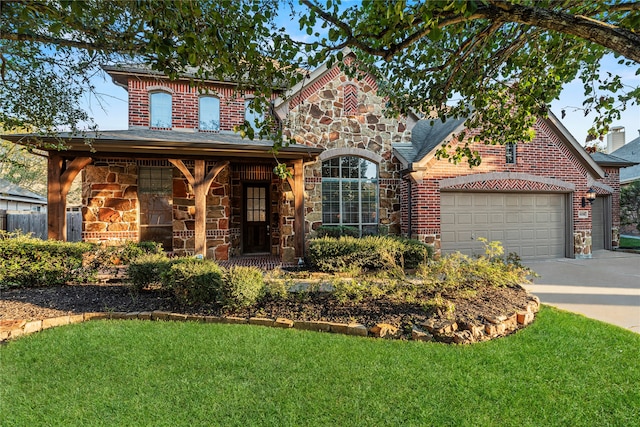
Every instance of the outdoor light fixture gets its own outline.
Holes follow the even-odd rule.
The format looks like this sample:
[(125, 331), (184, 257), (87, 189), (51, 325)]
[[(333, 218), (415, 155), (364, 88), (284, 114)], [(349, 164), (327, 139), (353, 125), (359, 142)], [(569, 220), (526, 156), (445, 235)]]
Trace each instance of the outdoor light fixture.
[(586, 192), (585, 197), (582, 197), (582, 199), (581, 203), (582, 207), (586, 207), (586, 201), (589, 201), (590, 206), (596, 198), (597, 194), (596, 191), (592, 188), (591, 188)]

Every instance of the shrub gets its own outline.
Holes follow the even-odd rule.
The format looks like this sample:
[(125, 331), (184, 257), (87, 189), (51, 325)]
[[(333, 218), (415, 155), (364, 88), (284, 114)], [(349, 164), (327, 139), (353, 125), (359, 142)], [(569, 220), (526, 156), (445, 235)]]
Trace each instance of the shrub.
[(262, 295), (264, 290), (265, 285), (262, 271), (255, 267), (235, 266), (228, 269), (224, 277), (223, 290), (223, 296), (225, 305), (232, 307), (247, 307), (255, 304)]
[(355, 227), (343, 226), (338, 226), (322, 225), (316, 230), (316, 234), (318, 238), (325, 237), (332, 237), (337, 238), (343, 236), (359, 237), (359, 229)]
[(337, 279), (332, 282), (334, 296), (339, 303), (343, 303), (350, 302), (357, 303), (368, 297), (377, 298), (383, 296), (385, 292), (378, 283), (353, 279)]
[[(477, 258), (472, 258), (457, 252), (436, 260), (432, 260), (425, 264), (421, 265), (418, 271), (418, 275), (423, 280), (423, 284), (433, 289), (454, 291), (458, 292), (469, 289), (477, 289), (483, 286), (508, 286), (526, 283), (532, 272), (527, 268), (510, 261), (506, 262), (499, 256), (503, 251), (502, 247), (499, 242), (485, 242), (486, 248), (485, 255)], [(515, 258), (512, 253), (510, 259)]]
[[(345, 236), (338, 238), (326, 237), (313, 239), (309, 242), (308, 257), (310, 264), (316, 269), (326, 272), (341, 272), (359, 270), (369, 270), (414, 268), (421, 262), (430, 257), (431, 249), (425, 244), (415, 241), (391, 237), (373, 236), (358, 238)], [(406, 264), (409, 259), (409, 265)]]
[(84, 253), (91, 250), (92, 246), (86, 243), (73, 243), (54, 241), (44, 241), (24, 234), (0, 232), (0, 287), (29, 287), (62, 285), (72, 281), (84, 282), (93, 278), (97, 272), (91, 265), (86, 265), (83, 261)]
[(146, 254), (160, 254), (164, 252), (160, 243), (147, 241), (143, 242), (138, 242), (128, 241), (123, 244), (111, 246), (102, 245), (98, 246), (94, 253), (94, 258), (93, 262), (97, 263), (99, 268), (107, 268), (119, 265), (128, 265), (135, 259)]
[(150, 285), (156, 284), (161, 286), (163, 276), (171, 266), (171, 260), (163, 253), (149, 253), (143, 254), (132, 260), (130, 262), (127, 268), (127, 275), (134, 290), (139, 291)]
[(215, 303), (221, 303), (221, 292), (223, 285), (223, 271), (214, 261), (189, 258), (178, 258), (170, 262), (170, 266), (162, 275), (162, 284), (164, 288), (170, 290), (179, 302), (186, 304)]

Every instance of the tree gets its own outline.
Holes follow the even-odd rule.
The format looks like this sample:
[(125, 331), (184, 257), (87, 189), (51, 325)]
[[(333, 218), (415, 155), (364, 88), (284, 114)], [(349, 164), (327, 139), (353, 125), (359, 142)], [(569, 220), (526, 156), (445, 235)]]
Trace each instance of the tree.
[(633, 226), (640, 232), (640, 181), (634, 181), (629, 185), (622, 187), (620, 193), (620, 207), (621, 225), (626, 226)]
[[(369, 72), (379, 79), (381, 93), (388, 98), (388, 114), (403, 114), (411, 110), (442, 117), (468, 116), (467, 127), (483, 129), (475, 138), (492, 143), (522, 142), (534, 138), (530, 127), (535, 117), (547, 114), (547, 105), (558, 96), (563, 86), (579, 75), (585, 85), (584, 111), (596, 110), (597, 116), (591, 135), (602, 135), (624, 107), (640, 100), (640, 87), (626, 87), (619, 76), (599, 75), (599, 61), (606, 53), (618, 55), (620, 62), (637, 68), (640, 63), (640, 2), (619, 0), (606, 1), (542, 0), (503, 1), (493, 0), (393, 1), (367, 0), (345, 7), (337, 0), (301, 0), (298, 6), (290, 0), (263, 0), (179, 2), (150, 1), (1, 1), (0, 35), (2, 86), (0, 118), (7, 128), (28, 124), (49, 132), (62, 125), (74, 130), (88, 118), (77, 106), (90, 74), (98, 71), (101, 63), (132, 61), (148, 63), (153, 69), (173, 77), (190, 72), (195, 85), (203, 79), (226, 79), (239, 81), (238, 92), (255, 91), (254, 109), (264, 112), (275, 88), (289, 88), (305, 76), (303, 71), (326, 61), (341, 63), (344, 48), (351, 48), (358, 58), (344, 67), (351, 73)], [(442, 155), (458, 161), (466, 157), (472, 166), (480, 161), (467, 145), (453, 151), (441, 150)], [(281, 24), (286, 13), (312, 41), (295, 39)], [(265, 122), (260, 136), (269, 134), (270, 124)]]

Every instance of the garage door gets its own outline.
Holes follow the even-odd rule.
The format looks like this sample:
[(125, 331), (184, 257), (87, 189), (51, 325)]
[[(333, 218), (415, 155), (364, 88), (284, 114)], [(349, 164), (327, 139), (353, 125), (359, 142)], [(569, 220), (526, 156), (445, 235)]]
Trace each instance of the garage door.
[(484, 253), (484, 245), (476, 239), (483, 236), (490, 241), (501, 241), (506, 253), (515, 252), (524, 260), (565, 257), (565, 238), (566, 217), (565, 196), (561, 194), (523, 193), (470, 193), (446, 192), (441, 194), (441, 228), (442, 252), (447, 253), (458, 251), (471, 255)]
[(592, 205), (592, 249), (594, 250), (605, 249), (605, 235), (604, 231), (605, 227), (604, 202), (605, 199), (602, 197), (596, 197)]

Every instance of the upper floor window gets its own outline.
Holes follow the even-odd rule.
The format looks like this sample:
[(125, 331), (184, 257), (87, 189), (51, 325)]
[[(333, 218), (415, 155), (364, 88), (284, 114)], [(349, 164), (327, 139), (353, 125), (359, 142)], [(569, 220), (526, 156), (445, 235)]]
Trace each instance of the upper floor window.
[(514, 143), (508, 143), (505, 145), (506, 153), (506, 163), (509, 164), (516, 164), (516, 144)]
[(150, 94), (150, 126), (156, 128), (172, 128), (172, 95), (166, 92), (154, 92)]
[(203, 96), (199, 98), (199, 129), (205, 131), (220, 131), (220, 101), (217, 97), (209, 96)]
[(322, 222), (326, 225), (348, 226), (358, 228), (361, 235), (373, 234), (377, 233), (378, 221), (378, 166), (374, 163), (362, 158), (351, 156), (345, 156), (328, 159), (322, 163)]
[(245, 119), (256, 132), (261, 125), (263, 121), (263, 117), (257, 112), (253, 109), (253, 100), (248, 98), (245, 102)]

